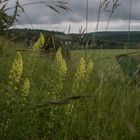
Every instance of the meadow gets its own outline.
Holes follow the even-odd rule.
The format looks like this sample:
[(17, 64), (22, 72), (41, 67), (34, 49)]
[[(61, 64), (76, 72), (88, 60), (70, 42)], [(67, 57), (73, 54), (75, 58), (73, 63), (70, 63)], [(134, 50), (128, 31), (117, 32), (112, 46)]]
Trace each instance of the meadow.
[(25, 47), (20, 44), (16, 44), (4, 38), (0, 38), (0, 117), (0, 139), (5, 140), (9, 139), (16, 140), (92, 140), (139, 140), (140, 136), (140, 93), (139, 95), (140, 88), (137, 82), (130, 79), (125, 72), (124, 74), (116, 60), (116, 55), (131, 52), (140, 51), (138, 50), (122, 49), (116, 50), (87, 50), (85, 58), (85, 50), (70, 51), (71, 55), (69, 59), (62, 56), (62, 50), (59, 48), (54, 58), (45, 54), (40, 53), (39, 49), (44, 43), (44, 39), (42, 35), (30, 51), (18, 51)]

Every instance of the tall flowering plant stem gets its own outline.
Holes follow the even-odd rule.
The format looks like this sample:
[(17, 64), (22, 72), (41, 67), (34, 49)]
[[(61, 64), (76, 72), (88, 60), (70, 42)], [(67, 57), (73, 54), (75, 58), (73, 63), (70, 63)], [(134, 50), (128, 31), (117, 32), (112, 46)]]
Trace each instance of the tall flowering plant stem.
[(9, 78), (9, 84), (10, 90), (12, 90), (14, 92), (19, 88), (17, 87), (20, 81), (23, 71), (23, 62), (22, 57), (20, 53), (21, 52), (17, 52), (16, 56), (15, 57), (10, 71)]

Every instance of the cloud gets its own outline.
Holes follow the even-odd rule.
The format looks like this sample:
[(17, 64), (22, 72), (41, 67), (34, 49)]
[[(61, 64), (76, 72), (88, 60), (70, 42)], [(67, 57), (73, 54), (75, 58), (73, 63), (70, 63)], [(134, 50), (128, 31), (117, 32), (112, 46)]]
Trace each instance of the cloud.
[[(86, 0), (62, 0), (68, 2), (68, 5), (71, 9), (71, 11), (62, 11), (61, 9), (61, 14), (56, 13), (45, 5), (39, 5), (41, 4), (36, 5), (32, 5), (24, 7), (25, 9), (26, 15), (22, 14), (20, 18), (20, 22), (24, 25), (28, 26), (30, 20), (34, 27), (47, 28), (53, 28), (57, 30), (66, 30), (62, 28), (69, 28), (67, 27), (71, 24), (75, 30), (75, 31), (79, 30), (80, 26), (85, 26), (86, 8)], [(127, 30), (127, 27), (130, 14), (130, 5), (129, 0), (120, 0), (121, 5), (116, 10), (111, 19), (111, 21), (109, 29), (112, 30)], [(89, 0), (89, 17), (88, 19), (89, 23), (88, 28), (89, 26), (89, 30), (94, 30), (96, 25), (97, 17), (98, 14), (99, 0)], [(133, 21), (132, 29), (140, 29), (138, 24), (134, 24), (134, 22), (139, 24), (140, 20), (140, 15), (139, 17), (140, 9), (140, 0), (132, 0), (132, 23)], [(101, 18), (100, 22), (100, 27), (103, 31), (104, 30), (109, 16), (109, 12), (103, 12)], [(37, 0), (20, 0), (20, 4), (39, 1)], [(15, 0), (10, 0), (9, 6), (13, 5)], [(79, 29), (75, 29), (76, 26)]]

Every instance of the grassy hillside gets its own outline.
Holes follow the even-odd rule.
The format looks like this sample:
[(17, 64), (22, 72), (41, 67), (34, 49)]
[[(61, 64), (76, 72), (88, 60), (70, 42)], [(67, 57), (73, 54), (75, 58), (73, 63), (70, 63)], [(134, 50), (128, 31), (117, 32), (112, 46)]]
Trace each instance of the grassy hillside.
[[(123, 74), (119, 66), (114, 58), (116, 54), (124, 53), (124, 50), (109, 50), (103, 51), (99, 50), (87, 52), (87, 57), (85, 58), (85, 52), (81, 51), (72, 51), (71, 58), (66, 60), (64, 60), (61, 54), (61, 49), (58, 50), (54, 58), (44, 55), (39, 52), (39, 48), (43, 45), (44, 41), (42, 35), (38, 41), (30, 51), (22, 51), (18, 52), (17, 49), (22, 47), (22, 44), (13, 44), (9, 39), (0, 38), (0, 115), (0, 139), (5, 140), (9, 139), (18, 140), (35, 140), (33, 139), (40, 140), (44, 139), (51, 140), (70, 140), (74, 139), (79, 140), (90, 140), (94, 139), (101, 140), (138, 140), (140, 136), (140, 93), (139, 95), (140, 88), (137, 81), (133, 81), (129, 76)], [(100, 61), (102, 58), (103, 60), (107, 57), (113, 57), (113, 59), (107, 59), (104, 61)]]
[[(33, 41), (37, 40), (38, 36), (38, 35), (41, 31), (45, 36), (47, 38), (51, 35), (56, 36), (60, 41), (60, 42), (64, 40), (68, 40), (69, 41), (73, 40), (73, 42), (77, 41), (80, 44), (85, 44), (86, 41), (93, 42), (94, 37), (96, 36), (96, 45), (91, 43), (90, 49), (91, 48), (101, 48), (101, 44), (102, 46), (102, 48), (114, 49), (125, 48), (129, 48), (134, 49), (140, 48), (140, 31), (131, 31), (130, 34), (130, 40), (129, 38), (130, 45), (129, 47), (127, 46), (128, 42), (128, 32), (126, 31), (122, 31), (114, 32), (116, 31), (109, 32), (105, 32), (89, 33), (85, 34), (83, 39), (79, 39), (81, 38), (79, 34), (65, 34), (62, 32), (51, 31), (45, 30), (26, 29), (25, 29), (12, 29), (7, 32), (8, 37), (9, 37), (15, 40), (16, 41), (21, 41), (26, 42)], [(73, 48), (73, 47), (70, 46), (70, 48)], [(74, 48), (76, 48), (77, 50), (76, 45)]]
[[(101, 39), (114, 40), (127, 42), (128, 38), (128, 31), (115, 31), (117, 32), (113, 31), (110, 31), (106, 32), (100, 32), (96, 33), (97, 38)], [(140, 31), (131, 31), (130, 34), (130, 42), (139, 42), (140, 36)], [(87, 37), (92, 38), (94, 34), (95, 33), (89, 33), (88, 32)]]

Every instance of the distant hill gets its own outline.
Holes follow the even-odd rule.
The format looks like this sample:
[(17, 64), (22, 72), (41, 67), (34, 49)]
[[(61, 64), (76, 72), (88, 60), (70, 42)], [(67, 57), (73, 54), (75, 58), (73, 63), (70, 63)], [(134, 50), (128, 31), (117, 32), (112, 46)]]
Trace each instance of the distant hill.
[[(125, 48), (129, 46), (127, 46), (128, 40), (128, 32), (126, 31), (109, 31), (107, 32), (99, 32), (93, 33), (95, 32), (85, 34), (84, 36), (86, 40), (94, 40), (96, 37), (96, 47), (94, 45), (94, 49), (95, 48), (100, 48), (101, 44), (103, 47), (104, 48), (113, 48), (111, 49), (118, 48)], [(129, 48), (140, 48), (140, 31), (131, 31), (130, 34), (130, 38), (129, 40), (130, 44)], [(71, 36), (76, 37), (79, 35), (77, 34), (71, 34)]]
[[(124, 42), (128, 41), (128, 32), (126, 31), (112, 31), (108, 32), (100, 32), (96, 33), (96, 37), (99, 39), (113, 40), (122, 41), (126, 41)], [(131, 31), (130, 34), (130, 42), (140, 42), (140, 31)], [(92, 38), (93, 37), (95, 33), (89, 33), (87, 34), (86, 35), (87, 38)]]
[[(84, 34), (84, 40), (90, 40), (91, 43), (94, 39), (95, 36), (96, 38), (96, 46), (91, 45), (92, 48), (100, 48), (101, 45), (103, 45), (103, 48), (122, 48), (126, 47), (128, 40), (128, 32), (126, 31), (111, 31), (107, 32), (101, 32), (93, 33), (95, 32)], [(25, 41), (26, 40), (36, 40), (36, 38), (38, 38), (40, 32), (44, 34), (46, 37), (51, 34), (52, 35), (56, 35), (60, 40), (67, 38), (65, 39), (78, 40), (78, 42), (80, 38), (79, 36), (81, 35), (77, 34), (66, 34), (62, 32), (54, 31), (43, 30), (35, 29), (10, 29), (7, 34), (9, 35), (7, 36), (14, 38), (14, 39), (19, 41), (21, 40)], [(140, 40), (140, 31), (131, 31), (130, 34), (130, 47), (133, 48), (139, 48)]]
[(64, 33), (63, 32), (51, 31), (46, 30), (34, 29), (9, 29), (7, 33), (9, 37), (14, 37), (12, 38), (24, 40), (27, 39), (31, 39), (35, 37), (37, 38), (38, 37), (40, 33), (42, 33), (46, 36), (50, 34), (53, 35), (64, 35)]

